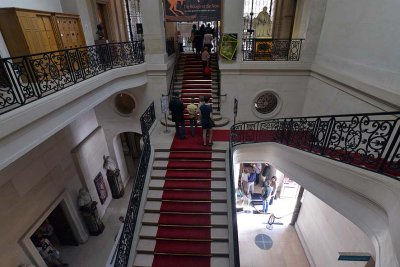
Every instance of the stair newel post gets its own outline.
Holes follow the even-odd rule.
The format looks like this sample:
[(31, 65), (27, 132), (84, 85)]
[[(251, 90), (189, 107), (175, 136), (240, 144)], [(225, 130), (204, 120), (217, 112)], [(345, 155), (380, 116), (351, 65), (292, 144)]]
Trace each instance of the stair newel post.
[(234, 102), (234, 121), (233, 125), (237, 124), (236, 123), (237, 111), (238, 104), (238, 101), (235, 97)]

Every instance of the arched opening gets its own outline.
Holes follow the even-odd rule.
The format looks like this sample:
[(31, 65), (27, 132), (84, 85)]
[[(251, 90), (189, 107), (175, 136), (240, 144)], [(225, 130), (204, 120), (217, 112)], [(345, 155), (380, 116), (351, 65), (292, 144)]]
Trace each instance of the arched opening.
[(114, 148), (116, 156), (117, 161), (121, 171), (121, 176), (123, 180), (125, 186), (130, 177), (134, 177), (136, 173), (137, 165), (138, 165), (141, 154), (140, 139), (141, 141), (142, 136), (140, 133), (132, 132), (124, 132), (117, 135), (114, 140)]

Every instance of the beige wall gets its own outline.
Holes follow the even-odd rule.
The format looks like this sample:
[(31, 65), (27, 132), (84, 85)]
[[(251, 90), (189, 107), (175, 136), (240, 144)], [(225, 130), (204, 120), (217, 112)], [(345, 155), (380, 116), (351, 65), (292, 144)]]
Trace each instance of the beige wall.
[(308, 253), (309, 262), (314, 266), (336, 267), (340, 266), (347, 267), (365, 266), (366, 262), (338, 262), (338, 252), (364, 252), (374, 255), (374, 248), (369, 238), (355, 225), (322, 201), (310, 193), (305, 191), (303, 197), (303, 201), (296, 228), (305, 243), (305, 249)]
[(76, 199), (77, 191), (81, 186), (77, 171), (73, 162), (70, 152), (72, 147), (68, 141), (67, 130), (62, 130), (56, 134), (21, 158), (0, 172), (0, 178), (1, 182), (0, 191), (0, 257), (2, 266), (16, 266), (23, 263), (29, 263), (30, 261), (18, 242), (37, 220), (41, 220), (41, 216), (66, 188), (72, 199)]
[[(82, 222), (79, 218), (77, 203), (78, 191), (83, 186), (80, 179), (79, 172), (73, 160), (71, 151), (98, 126), (97, 119), (92, 109), (63, 129), (52, 136), (25, 155), (4, 169), (0, 173), (0, 252), (1, 266), (16, 266), (31, 263), (30, 255), (24, 251), (21, 241), (26, 233), (36, 226), (48, 216), (50, 206), (53, 206), (63, 192), (73, 204), (72, 217), (77, 218), (73, 227), (77, 231), (86, 234)], [(92, 146), (107, 146), (105, 140), (92, 144)], [(109, 190), (109, 200), (112, 194)], [(97, 194), (91, 198), (97, 198)]]

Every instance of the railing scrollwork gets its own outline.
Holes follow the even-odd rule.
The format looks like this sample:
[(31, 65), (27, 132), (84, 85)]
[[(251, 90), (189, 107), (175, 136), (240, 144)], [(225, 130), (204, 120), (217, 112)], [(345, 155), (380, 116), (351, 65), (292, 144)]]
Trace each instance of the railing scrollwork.
[(243, 60), (246, 61), (299, 61), (302, 43), (302, 39), (274, 39), (252, 38), (244, 38), (242, 44)]
[(231, 127), (230, 136), (231, 147), (234, 147), (241, 144), (265, 142), (275, 142), (338, 161), (385, 175), (400, 180), (400, 112), (357, 114), (331, 116), (308, 117), (294, 118), (276, 119), (261, 121), (237, 123)]
[(113, 43), (62, 50), (11, 58), (0, 58), (0, 114), (5, 113), (41, 98), (65, 89), (66, 88), (112, 69), (140, 64), (144, 62), (144, 48), (143, 41)]

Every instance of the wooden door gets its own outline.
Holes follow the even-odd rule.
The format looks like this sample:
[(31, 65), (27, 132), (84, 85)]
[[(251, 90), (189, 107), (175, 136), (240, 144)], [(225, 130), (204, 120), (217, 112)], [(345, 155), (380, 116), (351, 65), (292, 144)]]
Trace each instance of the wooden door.
[(36, 13), (30, 12), (24, 12), (18, 11), (17, 13), (19, 21), (27, 43), (29, 48), (29, 53), (32, 53), (30, 54), (45, 52), (45, 51), (42, 45), (42, 36), (40, 24), (41, 24), (41, 20), (37, 17)]
[(47, 51), (52, 51), (59, 50), (56, 40), (54, 31), (53, 30), (51, 22), (51, 18), (50, 16), (38, 15), (38, 19), (40, 20), (39, 26), (43, 44), (42, 45), (46, 52)]
[(86, 44), (81, 25), (80, 19), (75, 17), (65, 17), (57, 16), (56, 21), (57, 19), (57, 24), (60, 35), (60, 36), (64, 49), (77, 48), (77, 47), (86, 46)]
[(51, 23), (51, 15), (32, 12), (26, 12), (18, 11), (17, 13), (24, 36), (28, 45), (30, 54), (40, 53), (52, 51), (59, 50)]

